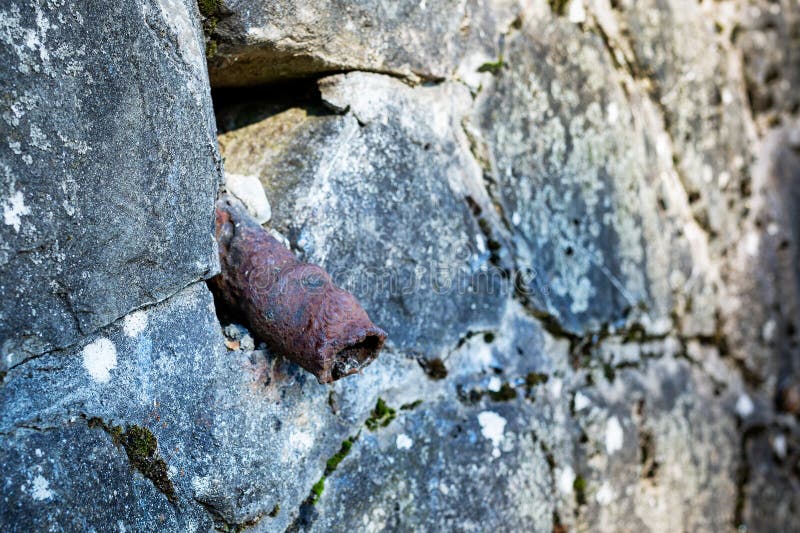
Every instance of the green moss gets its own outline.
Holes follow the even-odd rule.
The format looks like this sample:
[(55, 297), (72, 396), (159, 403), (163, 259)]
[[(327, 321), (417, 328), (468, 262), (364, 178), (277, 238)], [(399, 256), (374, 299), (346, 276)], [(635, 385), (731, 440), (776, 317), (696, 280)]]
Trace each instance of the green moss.
[(401, 405), (400, 408), (402, 410), (412, 410), (414, 409), (423, 403), (423, 399), (418, 399), (413, 402)]
[(350, 437), (342, 442), (340, 450), (330, 458), (326, 463), (325, 477), (329, 475), (338, 467), (341, 462), (350, 452), (357, 436), (353, 437)]
[(615, 380), (616, 374), (614, 367), (609, 363), (603, 363), (602, 367), (604, 376), (607, 381), (612, 382)]
[(371, 431), (375, 431), (380, 427), (386, 427), (396, 418), (396, 410), (388, 406), (383, 399), (379, 397), (373, 410), (370, 416), (365, 423), (366, 427)]
[(526, 386), (530, 388), (547, 382), (549, 378), (547, 374), (536, 372), (531, 372), (526, 375), (525, 380)]
[(582, 505), (586, 504), (586, 492), (587, 484), (586, 479), (582, 476), (577, 476), (573, 483), (573, 489), (575, 493), (575, 498), (577, 505)]
[(495, 61), (484, 63), (478, 67), (477, 71), (482, 73), (485, 72), (489, 72), (493, 74), (498, 74), (505, 65), (502, 55)]
[(448, 374), (446, 366), (441, 358), (435, 358), (428, 360), (420, 359), (420, 364), (423, 368), (423, 369), (429, 377), (435, 380), (440, 380), (445, 378)]
[(144, 476), (173, 503), (177, 502), (177, 496), (174, 486), (167, 473), (167, 465), (158, 453), (158, 445), (157, 438), (148, 428), (136, 425), (127, 426), (124, 431), (121, 426), (106, 424), (101, 418), (92, 418), (87, 421), (90, 428), (101, 428), (110, 436), (115, 446), (123, 448), (129, 460), (130, 464)]
[(547, 0), (553, 12), (554, 13), (559, 16), (563, 16), (566, 14), (566, 10), (570, 0)]
[(318, 501), (324, 491), (325, 476), (323, 476), (312, 486), (311, 493), (311, 503), (314, 504)]
[(197, 2), (199, 11), (202, 17), (202, 23), (205, 39), (206, 56), (210, 59), (216, 55), (218, 46), (215, 38), (215, 34), (217, 26), (221, 17), (222, 0), (198, 0)]
[(198, 0), (198, 7), (201, 14), (205, 17), (209, 17), (217, 15), (222, 3), (221, 0)]
[(508, 383), (503, 383), (498, 391), (489, 391), (490, 398), (495, 401), (509, 401), (515, 399), (517, 396), (517, 390)]

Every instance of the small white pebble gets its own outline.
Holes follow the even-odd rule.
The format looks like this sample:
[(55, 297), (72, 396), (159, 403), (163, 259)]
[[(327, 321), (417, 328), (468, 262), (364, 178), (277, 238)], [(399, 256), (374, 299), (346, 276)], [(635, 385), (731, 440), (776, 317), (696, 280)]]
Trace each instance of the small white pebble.
[(254, 176), (225, 173), (225, 183), (227, 188), (230, 193), (238, 198), (246, 207), (248, 211), (256, 220), (260, 225), (270, 220), (271, 216), (271, 208), (262, 185), (258, 177)]
[(487, 389), (492, 392), (497, 392), (501, 390), (502, 384), (501, 380), (497, 376), (492, 376), (489, 380), (487, 385)]

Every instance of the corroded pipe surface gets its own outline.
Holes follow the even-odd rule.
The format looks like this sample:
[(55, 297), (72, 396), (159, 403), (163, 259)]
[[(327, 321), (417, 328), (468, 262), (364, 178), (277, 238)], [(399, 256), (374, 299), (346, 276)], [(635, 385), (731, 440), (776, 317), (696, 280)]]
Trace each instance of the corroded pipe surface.
[(237, 200), (225, 195), (216, 204), (216, 236), (219, 247), (221, 273), (208, 282), (218, 299), (230, 308), (241, 313), (254, 333), (267, 343), (271, 349), (293, 361), (315, 375), (320, 383), (328, 383), (359, 371), (376, 358), (386, 338), (386, 333), (373, 324), (354, 296), (335, 285), (329, 275), (319, 266), (301, 262), (257, 223)]

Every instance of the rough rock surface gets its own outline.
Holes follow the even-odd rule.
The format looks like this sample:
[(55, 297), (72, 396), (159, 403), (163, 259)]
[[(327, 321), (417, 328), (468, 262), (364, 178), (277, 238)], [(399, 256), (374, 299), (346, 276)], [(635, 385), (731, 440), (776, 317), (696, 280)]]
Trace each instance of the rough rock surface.
[[(13, 139), (31, 133), (28, 116), (57, 124), (38, 127), (52, 145), (28, 165), (22, 145), (4, 143), (2, 163), (16, 188), (5, 193), (3, 249), (7, 279), (74, 279), (53, 268), (50, 248), (30, 252), (17, 242), (36, 228), (73, 228), (71, 215), (55, 210), (75, 179), (76, 214), (124, 202), (147, 218), (88, 217), (64, 260), (66, 273), (102, 272), (115, 283), (86, 285), (74, 324), (63, 336), (45, 328), (60, 316), (44, 283), (19, 289), (33, 307), (2, 307), (12, 333), (40, 334), (46, 340), (2, 368), (0, 426), (3, 530), (267, 531), (394, 530), (671, 531), (792, 530), (800, 516), (800, 322), (800, 226), (797, 5), (787, 1), (490, 1), (387, 3), (201, 1), (198, 8), (167, 0), (124, 9), (105, 22), (129, 56), (89, 49), (77, 63), (51, 61), (54, 74), (42, 74), (59, 47), (38, 47), (29, 71), (8, 90), (73, 91), (75, 69), (128, 82), (83, 97), (80, 107), (3, 107)], [(268, 350), (241, 325), (228, 323), (200, 278), (214, 270), (210, 220), (219, 175), (204, 68), (186, 60), (186, 43), (199, 42), (204, 29), (224, 169), (272, 211), (267, 226), (303, 259), (320, 264), (357, 297), (390, 338), (382, 355), (362, 373), (326, 386)], [(30, 53), (15, 44), (16, 18), (56, 36), (66, 27), (41, 9), (0, 16), (1, 53)], [(61, 120), (96, 136), (82, 163), (53, 148)], [(41, 182), (29, 166), (58, 168), (59, 178)], [(126, 100), (128, 87), (140, 87), (141, 105)], [(40, 46), (41, 35), (25, 32), (22, 43)], [(124, 140), (142, 148), (132, 155), (119, 147)], [(140, 242), (147, 243), (140, 255), (125, 255)]]
[(311, 1), (282, 0), (277, 2), (252, 2), (248, 0), (213, 0), (203, 2), (207, 28), (211, 30), (208, 50), (210, 75), (215, 86), (244, 86), (343, 70), (358, 70), (389, 73), (412, 78), (443, 79), (457, 72), (463, 62), (466, 75), (474, 76), (474, 71), (485, 62), (495, 61), (502, 52), (498, 39), (515, 20), (518, 9), (513, 0), (451, 0), (434, 2), (407, 0), (391, 3), (378, 0), (355, 3), (341, 0)]
[(64, 347), (140, 306), (158, 301), (217, 270), (214, 244), (209, 232), (213, 225), (211, 210), (219, 173), (201, 31), (195, 6), (189, 1), (162, 1), (108, 5), (102, 3), (16, 2), (0, 9), (0, 122), (4, 138), (0, 146), (0, 202), (4, 216), (0, 229), (0, 268), (2, 272), (0, 321), (1, 371), (43, 351)]

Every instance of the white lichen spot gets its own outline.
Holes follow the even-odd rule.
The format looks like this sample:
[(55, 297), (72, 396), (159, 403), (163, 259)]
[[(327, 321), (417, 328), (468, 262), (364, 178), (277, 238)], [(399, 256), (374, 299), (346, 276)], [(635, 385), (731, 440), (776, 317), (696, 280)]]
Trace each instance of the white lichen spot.
[(568, 14), (568, 18), (570, 22), (578, 24), (579, 23), (583, 23), (586, 19), (586, 13), (585, 9), (581, 0), (574, 0), (569, 4)]
[(763, 325), (762, 330), (762, 337), (765, 342), (771, 342), (774, 338), (777, 327), (776, 321), (774, 319), (770, 319)]
[(782, 460), (786, 458), (787, 452), (787, 444), (785, 436), (780, 434), (773, 439), (772, 444), (773, 449), (777, 457)]
[(402, 450), (406, 450), (410, 449), (413, 445), (413, 440), (407, 435), (405, 433), (397, 434), (396, 441), (396, 445), (398, 449)]
[(493, 448), (492, 457), (500, 457), (500, 445), (504, 437), (504, 431), (506, 423), (506, 419), (494, 412), (490, 411), (485, 411), (478, 414), (478, 421), (481, 427), (481, 431), (483, 436), (492, 442)]
[(142, 311), (136, 311), (125, 316), (123, 325), (123, 329), (126, 335), (132, 338), (136, 337), (146, 329), (148, 322), (148, 317), (146, 312)]
[(109, 338), (100, 338), (83, 348), (83, 366), (94, 380), (101, 383), (107, 383), (110, 379), (110, 370), (116, 368), (117, 364), (117, 352), (114, 344)]
[(48, 151), (51, 147), (50, 143), (46, 135), (36, 125), (32, 124), (30, 127), (30, 132), (31, 144), (35, 147), (43, 151)]
[(43, 453), (41, 449), (37, 448), (36, 448), (34, 453), (35, 453), (36, 456), (40, 458), (43, 456)]
[(194, 476), (191, 480), (191, 485), (195, 493), (200, 494), (208, 492), (211, 488), (213, 484), (213, 479), (209, 476)]
[(13, 226), (16, 232), (19, 232), (21, 225), (21, 217), (25, 215), (29, 215), (31, 212), (29, 207), (25, 205), (24, 198), (21, 192), (17, 191), (7, 199), (3, 207), (3, 215), (5, 224), (8, 225)]
[(580, 392), (576, 392), (574, 399), (574, 408), (576, 412), (581, 411), (585, 409), (591, 405), (591, 400), (587, 396)]
[(492, 392), (499, 392), (502, 386), (502, 381), (496, 376), (492, 376), (489, 380), (487, 385), (487, 389)]
[(314, 441), (313, 435), (307, 432), (297, 431), (291, 433), (289, 439), (290, 446), (297, 451), (304, 452), (308, 451), (313, 445)]
[(41, 475), (37, 475), (33, 480), (31, 495), (34, 500), (40, 501), (48, 499), (52, 497), (54, 493), (50, 489), (48, 480)]
[(158, 2), (163, 20), (167, 23), (177, 38), (178, 43), (178, 47), (186, 62), (198, 72), (201, 72), (205, 67), (205, 59), (200, 47), (200, 36), (196, 33), (192, 18), (185, 4), (182, 0), (159, 0)]
[(723, 88), (721, 92), (721, 97), (723, 104), (728, 105), (734, 102), (734, 96), (731, 90), (727, 88)]
[(606, 424), (605, 437), (605, 445), (607, 454), (610, 455), (622, 449), (624, 438), (624, 432), (617, 417), (611, 417)]
[(563, 382), (560, 378), (555, 378), (550, 381), (548, 387), (550, 394), (553, 398), (560, 398), (563, 388)]
[(557, 482), (559, 491), (563, 494), (567, 495), (572, 493), (574, 484), (576, 477), (574, 470), (570, 466), (566, 466), (558, 471)]
[(603, 506), (607, 505), (613, 502), (615, 495), (614, 491), (608, 481), (604, 481), (595, 496), (597, 503)]
[(576, 314), (581, 313), (587, 310), (590, 298), (594, 295), (594, 290), (589, 279), (585, 277), (581, 277), (573, 288), (571, 295), (573, 299), (572, 303), (570, 307), (571, 311)]
[(746, 418), (752, 414), (755, 408), (752, 400), (746, 393), (742, 393), (738, 398), (735, 407), (736, 413), (742, 418)]
[(721, 189), (725, 189), (730, 182), (731, 176), (730, 172), (724, 171), (719, 174), (718, 178), (718, 182), (719, 186)]
[(753, 231), (748, 233), (744, 238), (743, 241), (744, 250), (749, 256), (754, 257), (758, 254), (759, 246), (759, 237), (757, 233)]
[(619, 116), (619, 108), (616, 102), (611, 101), (608, 105), (606, 110), (607, 114), (607, 119), (610, 124), (614, 124), (617, 120)]

